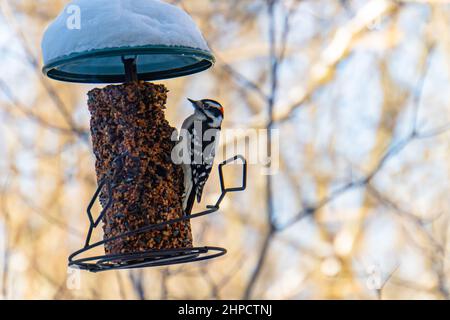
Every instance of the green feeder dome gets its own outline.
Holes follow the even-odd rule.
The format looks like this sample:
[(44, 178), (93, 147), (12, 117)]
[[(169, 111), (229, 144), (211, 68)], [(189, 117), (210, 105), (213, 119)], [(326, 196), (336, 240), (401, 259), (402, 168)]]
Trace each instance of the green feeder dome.
[(84, 83), (122, 83), (127, 81), (130, 64), (139, 80), (152, 81), (185, 76), (206, 70), (214, 64), (215, 60), (203, 36), (190, 16), (180, 8), (158, 0), (73, 0), (47, 29), (42, 40), (42, 47), (44, 63), (43, 72), (50, 78), (62, 81)]

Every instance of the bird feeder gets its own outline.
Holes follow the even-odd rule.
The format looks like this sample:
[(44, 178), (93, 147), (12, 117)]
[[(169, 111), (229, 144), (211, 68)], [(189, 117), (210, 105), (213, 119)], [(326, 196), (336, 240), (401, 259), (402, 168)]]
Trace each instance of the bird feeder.
[[(193, 243), (190, 220), (218, 211), (220, 204), (227, 193), (244, 190), (246, 186), (246, 160), (241, 156), (236, 156), (219, 164), (219, 174), (221, 194), (215, 203), (202, 212), (185, 217), (182, 206), (184, 180), (182, 167), (171, 160), (171, 153), (177, 142), (172, 139), (174, 128), (166, 121), (164, 113), (168, 91), (165, 86), (145, 82), (191, 75), (205, 70), (213, 66), (215, 60), (202, 35), (189, 15), (177, 7), (158, 0), (75, 0), (70, 3), (45, 32), (42, 43), (44, 63), (43, 72), (50, 78), (61, 81), (80, 83), (111, 84), (101, 89), (94, 89), (88, 93), (88, 105), (91, 116), (91, 130), (94, 154), (96, 159), (97, 189), (87, 209), (90, 226), (84, 247), (69, 256), (69, 265), (94, 272), (167, 265), (210, 259), (226, 254), (226, 249), (217, 247), (194, 247)], [(242, 164), (242, 185), (232, 188), (226, 188), (223, 175), (223, 166), (238, 161)], [(92, 234), (101, 223), (103, 227), (103, 240), (91, 244)], [(105, 256), (87, 256), (90, 250), (102, 246), (105, 250)], [(102, 211), (96, 215), (92, 211), (97, 200), (102, 205)]]

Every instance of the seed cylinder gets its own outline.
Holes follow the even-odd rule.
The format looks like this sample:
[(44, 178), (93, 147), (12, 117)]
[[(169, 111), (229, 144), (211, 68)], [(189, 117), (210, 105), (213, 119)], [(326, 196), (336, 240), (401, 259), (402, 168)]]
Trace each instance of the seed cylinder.
[[(165, 86), (142, 82), (134, 82), (121, 85), (109, 86), (102, 89), (95, 89), (89, 92), (88, 104), (91, 115), (91, 128), (93, 147), (96, 160), (96, 169), (98, 184), (105, 178), (111, 182), (112, 192), (112, 201), (103, 219), (104, 240), (150, 225), (166, 222), (183, 216), (182, 199), (184, 188), (182, 167), (173, 163), (171, 154), (176, 142), (171, 140), (175, 129), (171, 127), (165, 118), (164, 112), (168, 92)], [(120, 238), (105, 244), (106, 254), (122, 254), (137, 253), (154, 249), (190, 248), (193, 244), (190, 222), (186, 221), (168, 225), (161, 229)], [(100, 195), (101, 206), (106, 206), (109, 196), (107, 188), (103, 188)]]

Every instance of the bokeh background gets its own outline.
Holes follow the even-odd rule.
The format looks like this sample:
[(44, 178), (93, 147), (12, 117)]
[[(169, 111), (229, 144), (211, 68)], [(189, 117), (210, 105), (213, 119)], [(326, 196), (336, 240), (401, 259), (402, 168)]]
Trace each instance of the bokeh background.
[[(192, 14), (217, 57), (216, 68), (194, 76), (163, 82), (170, 89), (167, 116), (173, 126), (179, 127), (191, 110), (185, 98), (216, 98), (226, 106), (225, 129), (272, 128), (279, 131), (279, 173), (268, 176), (263, 174), (263, 164), (250, 166), (247, 192), (229, 196), (218, 214), (193, 221), (196, 245), (224, 245), (230, 252), (224, 257), (208, 262), (164, 268), (91, 274), (82, 272), (76, 277), (67, 267), (67, 256), (82, 246), (88, 223), (84, 210), (96, 187), (86, 94), (93, 86), (60, 83), (46, 79), (41, 73), (40, 41), (46, 26), (69, 2), (61, 0), (0, 0), (0, 297), (5, 299), (231, 299), (449, 299), (450, 129), (450, 5), (448, 1), (330, 0), (189, 0), (170, 1)], [(217, 177), (213, 177), (208, 185), (203, 206), (214, 200), (218, 193)], [(232, 170), (226, 176), (231, 179), (239, 173)]]

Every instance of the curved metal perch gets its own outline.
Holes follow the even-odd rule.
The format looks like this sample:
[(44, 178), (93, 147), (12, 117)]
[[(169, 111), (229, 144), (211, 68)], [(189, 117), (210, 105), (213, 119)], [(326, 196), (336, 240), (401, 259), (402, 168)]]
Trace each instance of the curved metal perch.
[[(106, 255), (81, 258), (75, 259), (80, 255), (114, 240), (157, 229), (176, 223), (200, 217), (214, 213), (220, 209), (220, 205), (227, 193), (243, 191), (246, 189), (247, 179), (247, 162), (243, 156), (238, 155), (223, 162), (219, 165), (219, 176), (220, 180), (221, 194), (215, 204), (207, 206), (207, 210), (188, 216), (164, 222), (159, 224), (151, 225), (94, 243), (90, 244), (91, 239), (94, 229), (98, 227), (108, 209), (112, 204), (112, 187), (109, 177), (102, 179), (94, 195), (87, 208), (87, 213), (90, 223), (89, 229), (84, 247), (70, 255), (68, 259), (70, 267), (75, 267), (92, 272), (99, 272), (112, 270), (129, 269), (172, 265), (212, 259), (226, 254), (227, 250), (223, 248), (206, 246), (207, 247), (154, 250), (129, 254)], [(242, 161), (242, 183), (241, 187), (227, 188), (223, 177), (223, 167), (238, 160)], [(109, 199), (97, 219), (93, 217), (91, 211), (101, 191), (105, 186), (108, 191)], [(124, 154), (116, 159), (117, 163), (121, 161), (128, 155)]]

